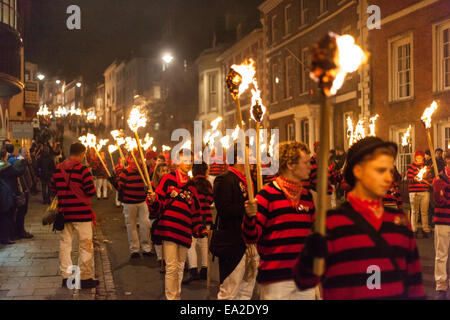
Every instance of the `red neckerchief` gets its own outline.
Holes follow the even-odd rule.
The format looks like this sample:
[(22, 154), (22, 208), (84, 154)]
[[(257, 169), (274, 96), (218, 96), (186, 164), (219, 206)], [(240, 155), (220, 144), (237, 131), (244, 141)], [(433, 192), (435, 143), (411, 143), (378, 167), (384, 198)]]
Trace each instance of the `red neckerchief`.
[(383, 214), (378, 217), (376, 213), (380, 213), (384, 213), (384, 209), (382, 199), (376, 200), (363, 200), (354, 195), (353, 192), (348, 192), (347, 198), (353, 209), (360, 213), (375, 229), (379, 231), (381, 227), (383, 219)]
[(276, 177), (276, 182), (290, 202), (291, 202), (292, 206), (298, 211), (298, 210), (300, 203), (301, 196), (303, 188), (302, 187), (302, 182), (298, 182), (292, 181), (284, 177), (280, 176)]
[(181, 187), (185, 185), (189, 182), (190, 179), (189, 175), (185, 174), (178, 169), (176, 170), (175, 170), (177, 182), (177, 184)]

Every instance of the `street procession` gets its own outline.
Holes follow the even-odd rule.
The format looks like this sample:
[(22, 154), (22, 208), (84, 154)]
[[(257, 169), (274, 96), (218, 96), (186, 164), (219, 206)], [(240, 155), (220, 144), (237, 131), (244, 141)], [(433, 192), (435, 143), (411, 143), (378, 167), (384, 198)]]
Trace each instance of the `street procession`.
[(271, 319), (285, 312), (298, 312), (295, 305), (278, 304), (280, 300), (450, 300), (450, 2), (443, 0), (398, 1), (328, 0), (222, 0), (112, 1), (0, 0), (0, 300), (185, 300), (174, 305), (148, 305), (167, 313), (167, 319), (234, 319), (242, 315)]

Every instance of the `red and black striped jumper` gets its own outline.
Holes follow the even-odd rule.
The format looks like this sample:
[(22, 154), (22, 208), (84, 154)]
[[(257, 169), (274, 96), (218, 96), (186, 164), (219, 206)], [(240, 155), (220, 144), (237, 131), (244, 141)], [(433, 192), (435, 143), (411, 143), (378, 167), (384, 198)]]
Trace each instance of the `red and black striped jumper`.
[[(320, 278), (314, 275), (311, 265), (307, 265), (301, 255), (294, 268), (295, 281), (300, 289), (311, 288), (321, 282), (323, 290), (323, 298), (327, 300), (368, 299), (424, 299), (425, 295), (422, 282), (421, 267), (416, 243), (407, 218), (402, 211), (382, 206), (381, 200), (377, 204), (383, 212), (379, 219), (371, 210), (375, 203), (361, 200), (349, 193), (348, 200), (337, 209), (328, 211), (326, 222), (326, 246), (328, 251), (325, 264), (325, 274)], [(375, 244), (371, 237), (351, 219), (350, 211), (360, 215), (370, 223), (370, 228), (374, 228), (389, 245), (393, 247), (393, 255), (389, 254)], [(379, 287), (371, 286), (374, 272), (379, 272)], [(396, 269), (391, 259), (395, 259), (398, 269)]]

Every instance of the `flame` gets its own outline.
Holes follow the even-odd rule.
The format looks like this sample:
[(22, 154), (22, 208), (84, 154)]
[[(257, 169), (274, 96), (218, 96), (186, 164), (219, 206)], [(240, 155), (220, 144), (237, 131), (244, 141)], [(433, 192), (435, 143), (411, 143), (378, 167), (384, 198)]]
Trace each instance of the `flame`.
[(109, 153), (111, 153), (111, 154), (118, 150), (118, 147), (115, 145), (109, 145), (108, 148)]
[(182, 146), (181, 149), (189, 149), (190, 151), (192, 144), (191, 140), (187, 140)]
[(428, 168), (426, 166), (424, 167), (418, 172), (417, 176), (416, 176), (418, 181), (422, 181), (424, 176), (427, 171)]
[(86, 120), (87, 118), (87, 122), (88, 121), (96, 120), (97, 118), (95, 113), (96, 112), (92, 110), (88, 112), (87, 116)]
[(335, 63), (337, 67), (335, 79), (333, 82), (332, 88), (330, 90), (330, 95), (335, 95), (342, 86), (344, 82), (346, 75), (357, 70), (361, 64), (367, 62), (367, 56), (359, 46), (355, 44), (355, 41), (353, 37), (349, 35), (343, 35), (341, 36), (336, 36), (336, 41), (338, 49), (337, 51), (337, 55), (335, 59)]
[(135, 107), (131, 110), (130, 115), (128, 120), (128, 124), (131, 130), (135, 132), (136, 131), (141, 127), (145, 127), (146, 125), (147, 119), (145, 116), (145, 114), (140, 112), (138, 107)]
[(379, 116), (377, 113), (376, 115), (370, 118), (369, 121), (370, 122), (369, 126), (370, 130), (370, 134), (368, 135), (373, 136), (375, 136), (375, 122), (379, 117)]
[(235, 142), (238, 138), (240, 129), (239, 125), (236, 125), (235, 129), (232, 134), (232, 137)]
[(431, 128), (431, 120), (433, 113), (437, 110), (438, 106), (436, 102), (437, 101), (433, 101), (430, 107), (426, 108), (421, 118), (421, 119), (424, 123), (426, 128), (427, 129)]
[(98, 142), (100, 143), (96, 145), (98, 146), (96, 147), (97, 151), (99, 151), (108, 143), (109, 139), (102, 139)]
[(130, 137), (127, 137), (123, 140), (125, 140), (125, 147), (128, 151), (133, 152), (133, 150), (138, 148), (136, 140)]
[(217, 130), (218, 127), (220, 123), (223, 119), (223, 118), (219, 116), (219, 118), (218, 116), (215, 120), (211, 121), (211, 124), (212, 130)]
[(275, 133), (272, 133), (270, 142), (269, 147), (269, 154), (273, 156), (274, 155), (274, 151), (275, 137)]
[(239, 65), (232, 65), (231, 68), (232, 69), (238, 73), (242, 77), (241, 82), (239, 88), (239, 95), (237, 96), (240, 96), (248, 89), (250, 84), (254, 81), (254, 79), (256, 72), (254, 64), (255, 64), (254, 60), (252, 59), (248, 59), (243, 63)]
[[(252, 119), (257, 122), (261, 122), (263, 119), (266, 112), (266, 107), (263, 105), (261, 97), (261, 92), (258, 87), (256, 80), (253, 81), (254, 88), (251, 90), (252, 94), (252, 109), (250, 112)], [(260, 115), (258, 119), (255, 117), (255, 113), (260, 113)], [(260, 108), (258, 107), (262, 108), (259, 110), (255, 108)]]
[(156, 152), (157, 148), (156, 146), (153, 146), (152, 150), (155, 152)]
[(193, 174), (191, 170), (188, 172), (188, 176), (191, 178), (193, 178)]
[(36, 114), (39, 116), (47, 116), (51, 114), (51, 113), (48, 109), (46, 105), (40, 107), (38, 112)]
[(116, 139), (116, 142), (118, 146), (120, 146), (126, 143), (125, 139), (122, 137), (120, 137)]
[(85, 136), (81, 136), (77, 139), (86, 147), (88, 147), (87, 142), (87, 137)]
[(222, 137), (220, 140), (220, 142), (223, 147), (223, 148), (228, 149), (232, 146), (232, 140), (233, 138), (227, 135), (227, 136)]
[(121, 131), (117, 130), (114, 130), (110, 132), (114, 140), (118, 140), (116, 139), (124, 133), (120, 130)]
[(151, 136), (147, 133), (144, 139), (144, 143), (141, 142), (141, 145), (144, 150), (148, 150), (151, 146), (153, 143), (153, 137), (149, 137)]
[(171, 149), (171, 147), (164, 145), (162, 147), (162, 151), (165, 152), (166, 151), (170, 151)]
[(361, 139), (365, 138), (364, 122), (361, 120), (359, 120), (355, 128), (353, 128), (353, 123), (350, 117), (347, 117), (347, 125), (348, 127), (347, 134), (349, 141), (349, 146), (351, 146), (355, 143)]
[(400, 145), (404, 146), (407, 146), (409, 143), (411, 127), (411, 126), (410, 124), (406, 132), (402, 137), (402, 144)]

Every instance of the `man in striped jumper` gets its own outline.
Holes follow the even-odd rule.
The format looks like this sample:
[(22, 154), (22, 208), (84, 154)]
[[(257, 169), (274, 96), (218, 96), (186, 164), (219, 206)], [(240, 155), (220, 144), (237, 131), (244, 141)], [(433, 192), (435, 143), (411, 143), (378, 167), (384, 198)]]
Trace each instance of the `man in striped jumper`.
[(75, 230), (78, 234), (79, 244), (79, 254), (78, 263), (81, 273), (81, 288), (93, 288), (97, 286), (99, 282), (93, 279), (94, 275), (94, 257), (92, 223), (93, 221), (95, 225), (95, 213), (92, 211), (90, 198), (95, 195), (96, 191), (94, 184), (93, 178), (88, 168), (81, 163), (85, 155), (86, 149), (81, 143), (73, 143), (70, 148), (70, 158), (57, 165), (50, 184), (52, 192), (58, 196), (58, 209), (60, 213), (64, 215), (64, 228), (61, 233), (59, 258), (60, 262), (60, 269), (63, 279), (62, 284), (64, 288), (67, 284), (67, 280), (72, 274), (72, 269), (73, 265), (71, 257), (73, 234)]
[(257, 279), (260, 287), (261, 299), (266, 300), (315, 300), (315, 289), (313, 288), (301, 291), (297, 288), (293, 278), (292, 269), (304, 245), (305, 238), (309, 235), (313, 223), (314, 205), (311, 192), (302, 186), (302, 180), (308, 179), (311, 169), (310, 154), (308, 146), (301, 142), (286, 142), (279, 145), (279, 177), (265, 185), (256, 197), (254, 203), (246, 202), (246, 215), (242, 224), (244, 239), (247, 244), (256, 244), (260, 260)]
[[(131, 259), (140, 258), (140, 248), (143, 252), (143, 255), (150, 257), (154, 255), (151, 251), (152, 245), (150, 238), (150, 227), (149, 212), (146, 202), (146, 190), (144, 182), (140, 174), (135, 162), (131, 160), (128, 167), (123, 169), (118, 175), (117, 189), (122, 196), (121, 200), (123, 204), (123, 210), (128, 237), (129, 247), (131, 254)], [(143, 169), (142, 161), (137, 150), (134, 150), (138, 164)], [(139, 222), (139, 231), (138, 233), (137, 226)]]
[(430, 168), (427, 166), (427, 171), (424, 175), (421, 181), (417, 176), (420, 170), (426, 167), (424, 160), (425, 154), (421, 151), (415, 151), (415, 161), (409, 165), (408, 170), (409, 194), (411, 209), (411, 223), (414, 234), (417, 238), (419, 213), (421, 217), (421, 224), (425, 239), (428, 238), (430, 233), (430, 229), (428, 221), (428, 210), (430, 199), (430, 195), (429, 188), (432, 180), (429, 178)]
[(445, 300), (448, 293), (449, 283), (450, 281), (447, 272), (447, 263), (449, 254), (450, 240), (450, 150), (447, 150), (445, 157), (446, 165), (437, 180), (436, 178), (433, 185), (434, 189), (435, 211), (434, 223), (435, 221), (435, 246), (436, 250), (435, 269), (435, 279), (436, 283), (437, 299), (441, 300)]
[[(420, 261), (416, 244), (408, 219), (402, 211), (383, 206), (382, 199), (393, 182), (394, 162), (397, 152), (397, 147), (394, 143), (386, 142), (376, 137), (367, 137), (354, 144), (349, 150), (347, 165), (344, 173), (345, 179), (352, 189), (347, 196), (348, 200), (336, 209), (328, 211), (326, 219), (326, 237), (314, 232), (309, 236), (294, 268), (294, 277), (299, 288), (303, 290), (322, 284), (324, 299), (333, 300), (340, 299), (424, 299), (425, 295), (422, 280)], [(315, 258), (325, 258), (324, 272), (321, 277), (314, 275), (313, 268)]]

